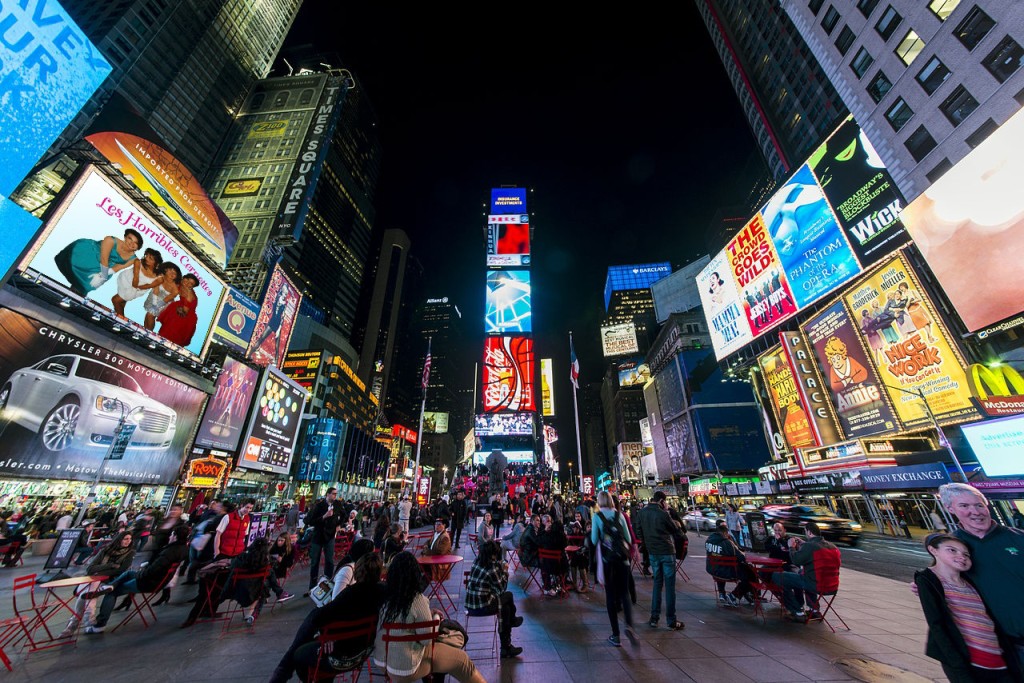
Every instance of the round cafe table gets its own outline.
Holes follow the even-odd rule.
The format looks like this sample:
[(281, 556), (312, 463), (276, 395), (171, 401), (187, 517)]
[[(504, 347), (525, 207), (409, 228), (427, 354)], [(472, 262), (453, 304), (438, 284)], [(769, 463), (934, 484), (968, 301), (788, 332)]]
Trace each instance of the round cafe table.
[(436, 598), (440, 608), (447, 618), (449, 617), (449, 607), (452, 613), (456, 612), (454, 602), (444, 586), (444, 582), (449, 578), (453, 567), (464, 560), (463, 556), (447, 554), (449, 555), (426, 555), (417, 557), (417, 560), (423, 569), (429, 583), (428, 599)]

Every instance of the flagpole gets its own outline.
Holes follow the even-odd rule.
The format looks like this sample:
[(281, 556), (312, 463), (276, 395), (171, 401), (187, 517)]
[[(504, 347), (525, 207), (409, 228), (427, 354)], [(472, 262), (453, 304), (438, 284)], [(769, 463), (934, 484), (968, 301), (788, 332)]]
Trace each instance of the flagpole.
[[(577, 380), (572, 382), (573, 386), (574, 412), (576, 434), (578, 465), (578, 489), (581, 494), (583, 490), (583, 477), (582, 454), (580, 428), (577, 393), (578, 389), (578, 376)], [(571, 355), (575, 355), (572, 342), (572, 333), (570, 330), (569, 335)], [(574, 370), (571, 368), (570, 378), (572, 379)]]
[(424, 422), (424, 417), (428, 386), (431, 360), (431, 350), (432, 338), (428, 336), (428, 351), (425, 360), (425, 365), (422, 380), (422, 384), (423, 396), (421, 406), (417, 436), (415, 463), (413, 473), (413, 500), (416, 501), (419, 473), (421, 447)]

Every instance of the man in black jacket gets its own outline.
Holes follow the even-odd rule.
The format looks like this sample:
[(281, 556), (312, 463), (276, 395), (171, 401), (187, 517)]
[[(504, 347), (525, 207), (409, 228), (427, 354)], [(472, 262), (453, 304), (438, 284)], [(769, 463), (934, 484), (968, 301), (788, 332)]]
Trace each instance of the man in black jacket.
[(450, 509), (454, 533), (454, 548), (457, 549), (460, 547), (461, 534), (468, 515), (468, 507), (465, 498), (465, 492), (460, 489), (456, 495), (455, 501), (451, 504)]
[[(344, 523), (345, 517), (341, 505), (337, 500), (337, 489), (332, 487), (327, 490), (325, 497), (317, 502), (307, 514), (305, 518), (306, 526), (313, 528), (313, 537), (309, 547), (310, 569), (309, 589), (315, 586), (320, 575), (320, 558), (323, 553), (324, 575), (333, 578), (334, 570), (334, 543), (339, 524)], [(308, 596), (309, 590), (304, 595)]]
[(638, 540), (646, 546), (654, 576), (649, 625), (653, 628), (657, 627), (660, 616), (662, 588), (664, 585), (667, 623), (669, 629), (676, 630), (684, 628), (683, 622), (676, 619), (675, 572), (676, 544), (683, 543), (683, 533), (672, 520), (665, 508), (666, 494), (662, 491), (656, 491), (649, 503), (638, 513), (638, 523), (635, 528)]

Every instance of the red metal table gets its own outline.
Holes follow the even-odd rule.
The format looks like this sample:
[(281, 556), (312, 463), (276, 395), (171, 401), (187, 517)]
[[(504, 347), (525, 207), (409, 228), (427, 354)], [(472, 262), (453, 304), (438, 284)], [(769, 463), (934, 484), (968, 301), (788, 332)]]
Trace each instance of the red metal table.
[(29, 650), (33, 652), (76, 642), (78, 633), (77, 628), (69, 637), (61, 639), (52, 635), (48, 626), (55, 616), (61, 614), (62, 608), (68, 612), (69, 617), (78, 617), (72, 602), (77, 596), (74, 590), (67, 601), (58, 594), (57, 589), (66, 588), (75, 588), (88, 585), (94, 582), (102, 582), (109, 578), (105, 575), (87, 576), (88, 575), (54, 580), (38, 585), (39, 588), (46, 589), (46, 594), (43, 603), (45, 610), (39, 613), (38, 622), (33, 625), (32, 630), (42, 627), (49, 637), (42, 641), (33, 639), (33, 645)]
[(452, 613), (456, 612), (454, 602), (444, 586), (444, 582), (450, 577), (453, 567), (464, 559), (461, 555), (431, 555), (421, 556), (417, 558), (429, 581), (428, 599), (436, 598), (440, 608), (447, 618), (449, 614), (449, 606)]

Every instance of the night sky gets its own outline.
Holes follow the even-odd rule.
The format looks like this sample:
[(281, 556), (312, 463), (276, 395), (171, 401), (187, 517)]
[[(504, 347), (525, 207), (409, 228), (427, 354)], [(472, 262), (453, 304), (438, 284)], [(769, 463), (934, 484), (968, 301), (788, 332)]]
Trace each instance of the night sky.
[[(470, 14), (447, 14), (378, 3), (346, 3), (306, 0), (286, 45), (311, 42), (320, 50), (331, 51), (359, 78), (377, 113), (383, 150), (382, 176), (377, 197), (377, 229), (402, 228), (411, 236), (413, 252), (426, 267), (426, 297), (450, 296), (470, 320), (480, 320), (480, 345), (483, 339), (485, 206), (491, 186), (514, 185), (528, 187), (533, 224), (533, 304), (537, 357), (554, 357), (557, 426), (565, 442), (574, 440), (571, 387), (568, 380), (568, 332), (572, 329), (584, 381), (598, 381), (603, 373), (599, 336), (607, 266), (668, 260), (678, 267), (706, 252), (704, 234), (716, 206), (742, 203), (752, 180), (739, 174), (755, 146), (737, 100), (694, 5), (686, 1), (670, 15), (647, 11), (606, 13), (596, 7), (585, 17), (515, 4), (474, 7)], [(575, 444), (562, 443), (562, 452), (575, 453)]]

